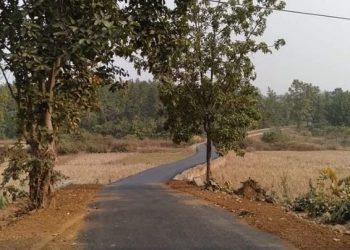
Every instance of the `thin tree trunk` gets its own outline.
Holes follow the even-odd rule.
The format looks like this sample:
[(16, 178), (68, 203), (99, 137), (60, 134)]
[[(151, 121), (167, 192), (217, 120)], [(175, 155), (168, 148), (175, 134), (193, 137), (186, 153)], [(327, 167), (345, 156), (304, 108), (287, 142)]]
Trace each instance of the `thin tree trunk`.
[(53, 135), (54, 131), (52, 121), (52, 114), (53, 110), (51, 105), (49, 105), (49, 107), (45, 115), (45, 125), (52, 137), (48, 143), (47, 147), (47, 151), (45, 152), (45, 156), (52, 164), (46, 169), (45, 173), (42, 177), (42, 183), (41, 190), (43, 194), (43, 198), (42, 202), (41, 207), (46, 208), (50, 207), (51, 201), (54, 195), (54, 190), (52, 180), (54, 168), (54, 166), (56, 159), (56, 152), (55, 141)]
[(212, 177), (211, 168), (211, 162), (212, 146), (212, 142), (210, 136), (207, 136), (207, 140), (206, 155), (207, 168), (206, 171), (206, 180), (207, 184), (211, 179)]

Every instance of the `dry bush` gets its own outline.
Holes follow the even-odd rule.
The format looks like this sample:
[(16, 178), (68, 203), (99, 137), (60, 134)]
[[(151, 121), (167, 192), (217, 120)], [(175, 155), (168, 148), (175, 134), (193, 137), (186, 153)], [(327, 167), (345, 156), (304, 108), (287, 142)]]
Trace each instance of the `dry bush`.
[(80, 152), (91, 153), (99, 153), (122, 152), (142, 152), (144, 153), (166, 151), (173, 148), (181, 148), (189, 146), (185, 144), (181, 145), (175, 145), (172, 141), (164, 139), (144, 139), (142, 140), (132, 136), (128, 136), (122, 139), (117, 139), (111, 136), (105, 136), (97, 134), (92, 134), (84, 132), (80, 134), (66, 135), (61, 136), (60, 141), (58, 145), (58, 153), (61, 155), (71, 154), (75, 154)]

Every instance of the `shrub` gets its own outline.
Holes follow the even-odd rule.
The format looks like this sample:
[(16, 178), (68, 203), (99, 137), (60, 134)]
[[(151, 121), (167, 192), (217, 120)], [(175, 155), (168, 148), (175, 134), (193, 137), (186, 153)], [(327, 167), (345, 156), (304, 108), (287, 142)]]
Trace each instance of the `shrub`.
[(292, 210), (299, 212), (306, 212), (311, 217), (316, 218), (320, 218), (322, 222), (335, 224), (336, 223), (341, 224), (350, 221), (350, 177), (339, 180), (334, 170), (330, 168), (326, 168), (322, 170), (316, 186), (315, 188), (310, 181), (310, 190), (306, 195), (299, 197), (293, 202), (291, 206)]
[(283, 133), (280, 129), (273, 129), (275, 130), (268, 131), (264, 133), (262, 137), (262, 141), (269, 143), (288, 142), (290, 138), (289, 137), (288, 135)]
[(62, 141), (62, 142), (58, 144), (57, 150), (58, 154), (62, 155), (69, 154), (74, 154), (79, 153), (79, 148), (75, 143), (66, 141)]
[(130, 144), (129, 146), (127, 143), (117, 143), (113, 145), (111, 149), (111, 152), (117, 152), (115, 153), (122, 152), (130, 152), (131, 150)]

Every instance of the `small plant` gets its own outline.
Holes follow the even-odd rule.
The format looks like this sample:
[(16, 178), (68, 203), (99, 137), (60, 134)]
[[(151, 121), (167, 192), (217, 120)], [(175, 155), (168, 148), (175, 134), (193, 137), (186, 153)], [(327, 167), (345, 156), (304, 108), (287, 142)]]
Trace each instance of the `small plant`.
[(0, 194), (0, 210), (5, 208), (7, 204), (6, 199), (2, 196)]
[(288, 177), (287, 173), (283, 173), (283, 177), (282, 175), (280, 184), (282, 189), (282, 199), (284, 204), (289, 204), (291, 203), (290, 194), (290, 190), (288, 184)]

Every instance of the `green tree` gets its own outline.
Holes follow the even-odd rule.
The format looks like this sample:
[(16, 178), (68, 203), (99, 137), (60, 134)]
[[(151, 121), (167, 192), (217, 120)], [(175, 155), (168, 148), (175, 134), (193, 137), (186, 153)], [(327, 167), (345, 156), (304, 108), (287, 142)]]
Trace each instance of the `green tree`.
[(11, 97), (9, 92), (6, 86), (2, 85), (0, 85), (0, 138), (14, 138), (16, 135), (16, 126), (14, 126), (15, 122), (15, 115), (16, 109), (15, 102)]
[(289, 100), (290, 98), (292, 116), (297, 125), (299, 129), (303, 123), (310, 125), (312, 124), (316, 109), (315, 108), (315, 104), (320, 93), (320, 91), (318, 87), (311, 85), (313, 84), (303, 82), (298, 80), (294, 80), (289, 90)]
[(260, 111), (262, 115), (261, 123), (263, 128), (264, 127), (279, 126), (283, 124), (282, 111), (281, 102), (279, 97), (269, 86), (266, 97), (264, 96), (261, 98)]
[[(250, 59), (250, 54), (260, 51), (264, 53), (271, 52), (270, 48), (265, 42), (257, 42), (256, 38), (262, 35), (266, 27), (266, 19), (273, 8), (283, 8), (284, 3), (276, 0), (259, 1), (257, 2), (252, 0), (241, 2), (231, 0), (217, 4), (204, 0), (202, 1), (194, 1), (188, 11), (183, 23), (187, 24), (187, 36), (181, 47), (173, 56), (170, 62), (169, 71), (164, 70), (155, 76), (161, 81), (160, 94), (167, 111), (168, 117), (166, 125), (172, 135), (175, 142), (188, 141), (192, 135), (204, 132), (207, 138), (207, 182), (211, 177), (211, 168), (212, 142), (222, 155), (229, 150), (235, 150), (238, 154), (242, 153), (243, 140), (247, 131), (258, 118), (257, 105), (257, 89), (251, 85), (255, 77), (254, 66)], [(285, 42), (279, 39), (273, 46), (278, 48)]]
[(327, 115), (327, 119), (331, 125), (338, 126), (349, 126), (350, 124), (350, 92), (348, 91), (344, 91), (340, 88), (338, 88), (328, 94), (328, 99), (326, 107)]
[[(127, 76), (126, 72), (113, 64), (115, 56), (128, 57), (139, 69), (148, 68), (153, 71), (158, 67), (154, 66), (156, 61), (167, 61), (167, 55), (176, 49), (177, 39), (168, 39), (168, 35), (180, 33), (174, 22), (168, 19), (176, 20), (187, 7), (187, 1), (175, 1), (179, 6), (172, 11), (166, 7), (163, 0), (146, 1), (98, 0), (43, 0), (39, 1), (33, 0), (20, 1), (16, 0), (1, 0), (0, 5), (0, 71), (3, 75), (13, 98), (16, 102), (18, 112), (17, 119), (20, 140), (24, 140), (30, 147), (29, 153), (24, 152), (20, 142), (12, 152), (9, 166), (4, 173), (4, 185), (11, 179), (17, 180), (24, 174), (29, 180), (29, 195), (33, 209), (48, 206), (57, 174), (54, 170), (58, 133), (71, 131), (79, 125), (81, 111), (94, 109), (97, 103), (98, 90), (100, 86), (110, 84), (113, 91), (118, 87), (122, 76)], [(6, 76), (10, 72), (15, 80), (13, 86)], [(118, 2), (128, 2), (126, 7), (120, 8)], [(137, 55), (148, 60), (141, 59)]]
[(19, 1), (7, 0), (0, 3), (0, 50), (1, 69), (5, 76), (6, 71), (11, 72), (15, 78), (14, 87), (6, 79), (12, 95), (18, 106), (18, 122), (20, 135), (30, 147), (29, 153), (24, 161), (10, 160), (10, 164), (4, 173), (4, 184), (11, 179), (17, 179), (23, 172), (29, 175), (29, 195), (33, 208), (48, 207), (53, 189), (52, 184), (55, 178), (54, 163), (56, 159), (56, 151), (57, 133), (65, 128), (70, 129), (77, 127), (79, 120), (79, 112), (84, 109), (90, 109), (95, 105), (96, 95), (96, 89), (102, 84), (115, 82), (115, 75), (123, 74), (123, 70), (112, 65), (114, 55), (125, 55), (121, 45), (127, 41), (126, 30), (117, 5), (115, 1), (90, 1), (86, 0), (72, 1)]
[(152, 82), (138, 81), (130, 81), (127, 87), (120, 90), (114, 93), (110, 92), (106, 87), (101, 89), (99, 93), (99, 98), (100, 102), (99, 106), (99, 110), (95, 113), (90, 112), (83, 116), (81, 126), (88, 131), (99, 133), (106, 135), (112, 135), (116, 137), (122, 137), (128, 135), (135, 135), (141, 137), (155, 137), (164, 135), (163, 125), (164, 119), (160, 112), (162, 106), (159, 97), (157, 84)]

